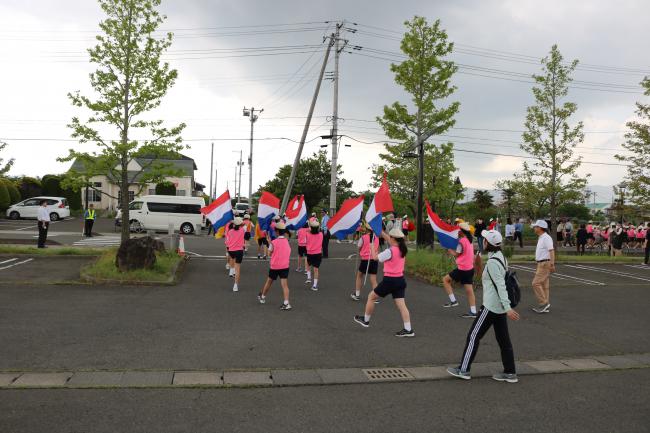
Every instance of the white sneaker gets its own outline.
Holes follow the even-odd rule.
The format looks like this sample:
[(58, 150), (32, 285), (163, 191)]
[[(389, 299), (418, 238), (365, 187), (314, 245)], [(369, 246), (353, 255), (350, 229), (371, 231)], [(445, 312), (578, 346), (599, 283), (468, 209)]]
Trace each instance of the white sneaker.
[(225, 268), (226, 270), (230, 270), (230, 265), (227, 263), (226, 262)]
[(233, 287), (233, 292), (237, 292), (239, 291), (238, 286), (236, 283)]

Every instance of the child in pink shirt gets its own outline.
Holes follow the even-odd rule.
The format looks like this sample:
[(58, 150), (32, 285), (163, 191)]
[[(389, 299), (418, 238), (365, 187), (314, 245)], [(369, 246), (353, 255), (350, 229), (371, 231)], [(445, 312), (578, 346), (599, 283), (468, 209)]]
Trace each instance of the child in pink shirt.
[(286, 237), (287, 233), (286, 227), (283, 222), (277, 222), (275, 228), (277, 236), (271, 243), (269, 250), (271, 255), (270, 264), (270, 268), (268, 276), (264, 286), (258, 295), (258, 301), (262, 304), (266, 304), (266, 295), (274, 281), (279, 277), (283, 292), (284, 300), (280, 309), (284, 311), (292, 310), (292, 308), (289, 302), (289, 294), (288, 279), (290, 264), (291, 247)]
[(310, 230), (307, 234), (307, 262), (308, 266), (307, 271), (307, 277), (306, 284), (312, 284), (312, 267), (314, 276), (312, 290), (317, 292), (318, 288), (319, 268), (321, 263), (322, 257), (323, 234), (319, 229), (320, 223), (316, 219), (309, 221)]
[(240, 279), (241, 264), (243, 259), (245, 244), (245, 234), (246, 230), (243, 224), (243, 219), (240, 217), (235, 217), (231, 227), (226, 238), (226, 246), (231, 266), (230, 269), (230, 277), (234, 277), (235, 280), (233, 288), (233, 292), (238, 292), (239, 288), (238, 287)]
[(308, 223), (305, 223), (304, 226), (297, 231), (298, 249), (298, 266), (295, 272), (302, 272), (303, 270), (302, 265), (306, 273), (308, 265), (307, 262), (307, 236), (310, 230), (309, 229)]

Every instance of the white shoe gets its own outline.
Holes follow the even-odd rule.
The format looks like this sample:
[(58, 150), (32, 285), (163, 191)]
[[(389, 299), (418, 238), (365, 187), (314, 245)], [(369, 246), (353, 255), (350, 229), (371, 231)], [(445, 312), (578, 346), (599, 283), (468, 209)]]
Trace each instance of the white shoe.
[(228, 270), (230, 269), (230, 265), (227, 263), (226, 262), (225, 269)]
[(233, 287), (233, 292), (238, 292), (239, 290), (237, 285), (236, 283)]

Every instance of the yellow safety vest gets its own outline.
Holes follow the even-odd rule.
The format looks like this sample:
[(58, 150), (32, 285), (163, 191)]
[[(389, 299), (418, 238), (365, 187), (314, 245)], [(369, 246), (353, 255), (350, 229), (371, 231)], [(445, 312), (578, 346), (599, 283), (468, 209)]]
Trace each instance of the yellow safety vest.
[(86, 218), (88, 220), (94, 220), (95, 218), (95, 210), (87, 209), (88, 214)]

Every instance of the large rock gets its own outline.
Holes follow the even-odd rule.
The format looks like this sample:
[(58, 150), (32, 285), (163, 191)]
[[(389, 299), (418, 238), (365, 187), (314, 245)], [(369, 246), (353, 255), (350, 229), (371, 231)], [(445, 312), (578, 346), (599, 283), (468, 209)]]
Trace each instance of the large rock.
[(156, 240), (148, 236), (146, 237), (132, 238), (121, 244), (118, 250), (115, 263), (117, 268), (123, 272), (138, 269), (152, 269), (156, 262), (156, 252), (165, 250), (164, 244), (160, 241)]

